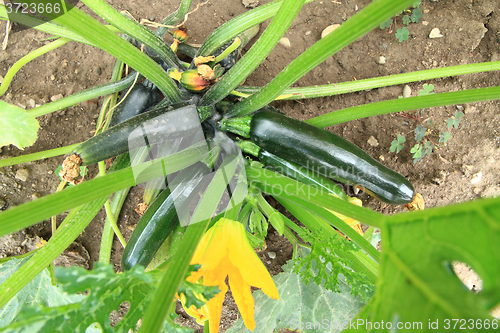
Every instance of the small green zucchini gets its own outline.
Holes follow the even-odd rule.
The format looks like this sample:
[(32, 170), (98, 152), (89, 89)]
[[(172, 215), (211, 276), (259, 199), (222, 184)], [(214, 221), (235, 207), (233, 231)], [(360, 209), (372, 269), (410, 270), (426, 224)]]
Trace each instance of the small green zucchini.
[(127, 271), (136, 265), (140, 265), (147, 267), (162, 244), (176, 227), (179, 223), (178, 213), (176, 208), (188, 202), (193, 193), (203, 184), (203, 177), (211, 172), (203, 162), (199, 162), (180, 172), (172, 182), (178, 184), (172, 192), (166, 187), (151, 204), (139, 221), (134, 230), (124, 250), (121, 261), (122, 269)]
[(249, 135), (252, 141), (261, 148), (291, 162), (296, 163), (314, 172), (347, 184), (360, 186), (370, 194), (387, 203), (397, 205), (410, 203), (415, 195), (415, 191), (411, 183), (403, 176), (378, 162), (357, 146), (343, 138), (330, 132), (278, 113), (270, 112), (258, 112), (251, 118)]
[[(153, 126), (150, 130), (145, 124), (149, 121), (153, 121), (155, 118), (165, 114), (170, 111), (189, 106), (187, 103), (181, 102), (166, 107), (156, 108), (128, 119), (89, 139), (77, 146), (73, 152), (79, 156), (82, 160), (82, 165), (87, 165), (96, 163), (119, 155), (127, 152), (131, 149), (135, 149), (149, 144), (153, 144), (155, 140), (161, 141), (166, 134), (172, 134), (172, 140), (176, 134), (176, 129), (174, 123), (168, 121), (167, 117)], [(187, 119), (186, 124), (193, 124), (194, 119)], [(183, 130), (178, 132), (182, 135), (188, 134)], [(136, 130), (142, 126), (142, 131)]]
[[(159, 90), (147, 79), (141, 83), (137, 83), (124, 98), (121, 98), (117, 107), (113, 111), (109, 126), (112, 127), (122, 122), (139, 114), (146, 112), (147, 110), (160, 102)], [(125, 91), (122, 93), (126, 93), (126, 89)]]
[(334, 195), (342, 199), (347, 200), (347, 196), (341, 187), (341, 186), (335, 183), (329, 179), (319, 174), (313, 172), (295, 163), (286, 160), (261, 148), (258, 154), (258, 159), (267, 167), (269, 167), (282, 174), (298, 181), (304, 184), (309, 185), (315, 188), (319, 191), (323, 191)]

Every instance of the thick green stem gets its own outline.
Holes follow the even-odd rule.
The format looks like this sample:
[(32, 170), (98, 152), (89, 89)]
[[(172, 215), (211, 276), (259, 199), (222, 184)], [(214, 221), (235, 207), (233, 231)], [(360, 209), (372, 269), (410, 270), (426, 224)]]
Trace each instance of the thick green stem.
[[(103, 196), (82, 205), (72, 210), (60, 225), (56, 232), (44, 246), (37, 250), (35, 254), (22, 266), (0, 285), (0, 309), (27, 284), (32, 280), (46, 267), (62, 253), (83, 231), (99, 211), (110, 195), (104, 192)], [(129, 162), (128, 157), (122, 158), (118, 157), (109, 171), (112, 172), (126, 166)], [(70, 188), (58, 193), (61, 194), (72, 188)], [(2, 223), (6, 222), (2, 215)], [(34, 212), (29, 209), (28, 214)]]
[[(175, 24), (184, 19), (185, 16), (188, 12), (191, 6), (192, 2), (192, 0), (182, 0), (181, 3), (176, 11), (167, 16), (164, 20), (162, 20), (161, 24), (166, 25), (171, 25)], [(168, 27), (158, 27), (158, 28), (155, 33), (157, 36), (162, 37), (165, 35), (168, 30)]]
[[(392, 75), (381, 77), (360, 80), (323, 85), (304, 87), (294, 87), (283, 90), (282, 95), (288, 96), (282, 100), (292, 100), (323, 97), (343, 94), (395, 85), (444, 77), (500, 70), (500, 61), (490, 62), (462, 65), (453, 66)], [(261, 87), (240, 86), (235, 91), (245, 94), (253, 94), (259, 91)]]
[(134, 38), (151, 49), (165, 61), (169, 68), (182, 68), (182, 67), (174, 52), (166, 44), (163, 40), (148, 29), (131, 19), (127, 17), (102, 0), (82, 0), (88, 7), (105, 20), (119, 29), (128, 35)]
[(57, 40), (43, 46), (31, 52), (16, 62), (14, 64), (8, 71), (5, 76), (0, 86), (0, 96), (4, 95), (8, 88), (12, 79), (17, 72), (25, 65), (29, 62), (44, 54), (61, 46), (69, 42), (70, 40), (65, 38), (61, 38)]
[(325, 60), (340, 50), (379, 25), (382, 22), (393, 16), (405, 8), (412, 4), (413, 0), (403, 0), (399, 1), (387, 0), (378, 0), (372, 2), (362, 10), (345, 22), (338, 28), (324, 38), (314, 44), (294, 60), (269, 83), (257, 93), (246, 99), (234, 105), (229, 111), (226, 117), (234, 117), (248, 114), (263, 107), (268, 104), (281, 94), (285, 89), (289, 87), (300, 78)]
[(53, 19), (53, 22), (60, 24), (77, 33), (85, 36), (88, 40), (113, 56), (121, 60), (133, 68), (154, 83), (171, 102), (178, 102), (181, 98), (180, 93), (175, 83), (159, 65), (146, 55), (141, 52), (123, 39), (111, 32), (103, 25), (77, 8), (73, 8), (65, 14)]
[(130, 86), (136, 77), (136, 72), (134, 72), (125, 78), (119, 81), (105, 84), (84, 90), (61, 99), (32, 109), (28, 111), (28, 114), (37, 117), (56, 111), (62, 110), (77, 104), (81, 102), (120, 91)]
[(224, 98), (250, 75), (263, 61), (276, 45), (291, 24), (298, 13), (304, 4), (304, 0), (285, 0), (274, 18), (261, 36), (247, 53), (209, 90), (205, 94), (200, 102), (201, 106), (213, 105)]
[(14, 157), (0, 160), (0, 167), (10, 166), (22, 163), (31, 162), (36, 160), (43, 159), (66, 154), (72, 152), (80, 143), (76, 144), (62, 147), (35, 153)]
[(207, 152), (206, 142), (202, 142), (178, 153), (152, 161), (143, 163), (114, 172), (110, 173), (103, 177), (98, 177), (75, 186), (67, 188), (63, 191), (58, 193), (53, 193), (33, 201), (25, 203), (2, 212), (0, 216), (0, 236), (8, 234), (25, 228), (50, 217), (106, 195), (109, 195), (125, 188), (134, 186), (145, 181), (178, 171), (193, 164), (203, 158)]
[[(181, 283), (184, 278), (194, 252), (206, 229), (211, 221), (219, 202), (225, 191), (229, 180), (233, 177), (240, 158), (236, 157), (228, 162), (225, 160), (222, 166), (217, 171), (196, 208), (190, 221), (192, 224), (189, 225), (180, 245), (173, 257), (170, 264), (165, 271), (152, 301), (145, 314), (144, 319), (139, 332), (153, 333), (160, 332), (165, 318), (170, 313), (174, 297)], [(209, 215), (208, 219), (202, 220), (200, 219)]]
[(493, 87), (473, 89), (414, 97), (377, 102), (348, 108), (332, 112), (307, 120), (305, 121), (313, 126), (322, 127), (326, 127), (331, 125), (372, 116), (390, 113), (433, 107), (493, 100), (500, 99), (500, 86)]

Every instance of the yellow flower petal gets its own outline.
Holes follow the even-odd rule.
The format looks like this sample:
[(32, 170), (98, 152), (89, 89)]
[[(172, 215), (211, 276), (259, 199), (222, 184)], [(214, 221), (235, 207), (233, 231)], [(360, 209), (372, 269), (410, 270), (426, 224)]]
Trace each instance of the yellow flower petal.
[(250, 285), (246, 283), (240, 273), (236, 267), (233, 268), (229, 275), (229, 283), (233, 297), (241, 313), (245, 325), (248, 329), (253, 331), (255, 327), (254, 312), (254, 300), (251, 291)]
[(259, 288), (269, 296), (275, 299), (279, 299), (279, 293), (269, 273), (253, 250), (246, 236), (246, 231), (241, 223), (223, 218), (208, 230), (201, 240), (192, 259), (190, 264), (202, 264), (201, 268), (197, 272), (193, 272), (186, 280), (194, 282), (203, 276), (203, 285), (210, 286), (219, 286), (221, 292), (207, 302), (210, 325), (210, 332), (214, 333), (218, 331), (224, 296), (228, 289), (225, 280), (228, 276), (234, 299), (241, 313), (246, 326), (251, 330), (255, 329), (254, 312), (254, 302), (251, 290), (251, 286)]

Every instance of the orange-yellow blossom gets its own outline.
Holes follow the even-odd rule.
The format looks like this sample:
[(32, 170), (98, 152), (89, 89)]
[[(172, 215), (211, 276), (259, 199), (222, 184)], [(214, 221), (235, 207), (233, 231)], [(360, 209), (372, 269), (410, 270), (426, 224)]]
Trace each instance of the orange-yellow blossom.
[[(354, 229), (361, 235), (363, 236), (363, 232), (360, 225), (359, 221), (356, 220), (352, 218), (350, 218), (342, 214), (329, 210), (331, 212), (350, 226)], [(351, 203), (352, 204), (362, 207), (362, 201), (357, 198), (353, 197), (348, 197), (347, 201)]]
[(229, 289), (224, 280), (229, 277), (228, 281), (235, 301), (240, 311), (246, 327), (251, 330), (255, 329), (254, 310), (254, 301), (251, 291), (251, 286), (259, 288), (267, 295), (274, 299), (279, 299), (279, 293), (269, 273), (252, 248), (247, 238), (244, 226), (240, 223), (222, 217), (213, 227), (208, 230), (201, 240), (191, 261), (191, 265), (200, 264), (201, 268), (196, 272), (194, 272), (186, 279), (191, 282), (195, 282), (203, 276), (203, 286), (218, 286), (221, 292), (207, 302), (209, 313), (209, 327), (211, 333), (218, 332), (224, 296)]

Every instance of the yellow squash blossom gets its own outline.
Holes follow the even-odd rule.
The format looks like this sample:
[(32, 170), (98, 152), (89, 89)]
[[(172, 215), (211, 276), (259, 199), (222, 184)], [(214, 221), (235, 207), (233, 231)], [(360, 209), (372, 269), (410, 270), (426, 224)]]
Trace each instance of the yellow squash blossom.
[[(342, 214), (333, 211), (328, 209), (328, 210), (346, 223), (354, 229), (362, 236), (363, 236), (363, 232), (361, 228), (361, 224), (356, 220), (352, 218), (350, 218)], [(353, 197), (348, 197), (347, 201), (352, 204), (362, 207), (362, 201), (357, 198)]]
[(235, 302), (239, 309), (246, 327), (251, 330), (255, 329), (254, 310), (254, 301), (251, 291), (251, 286), (259, 288), (267, 295), (274, 299), (279, 299), (279, 293), (269, 273), (252, 248), (247, 238), (245, 229), (241, 223), (224, 218), (222, 218), (208, 230), (201, 240), (191, 261), (191, 265), (200, 264), (201, 268), (197, 272), (193, 272), (187, 279), (190, 282), (194, 282), (203, 277), (203, 286), (218, 286), (221, 292), (207, 302), (210, 333), (218, 333), (223, 301), (228, 288), (225, 282), (227, 276)]

